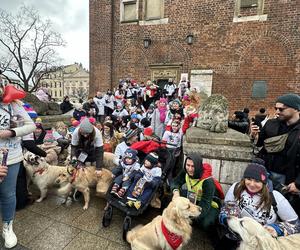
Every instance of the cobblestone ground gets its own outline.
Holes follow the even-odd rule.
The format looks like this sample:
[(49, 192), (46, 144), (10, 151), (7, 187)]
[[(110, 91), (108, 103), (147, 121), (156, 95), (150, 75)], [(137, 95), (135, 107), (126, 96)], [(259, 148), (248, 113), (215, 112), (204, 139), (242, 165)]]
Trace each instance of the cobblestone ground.
[[(124, 217), (122, 213), (114, 208), (113, 218), (111, 224), (108, 228), (103, 228), (101, 224), (105, 202), (103, 199), (93, 196), (91, 200), (89, 209), (85, 211), (82, 209), (83, 201), (73, 202), (69, 205), (61, 205), (61, 199), (54, 195), (49, 195), (47, 199), (40, 203), (36, 203), (16, 213), (16, 217), (14, 225), (14, 229), (17, 236), (19, 244), (15, 249), (34, 249), (38, 250), (49, 249), (53, 250), (57, 249), (73, 250), (84, 249), (88, 250), (97, 249), (115, 250), (120, 249), (130, 249), (129, 245), (122, 240), (122, 225)], [(212, 249), (208, 240), (204, 233), (196, 229), (194, 229), (191, 242), (183, 249), (191, 249), (208, 250)], [(133, 219), (133, 226), (139, 224), (145, 224), (161, 212), (150, 208), (142, 217)], [(0, 243), (0, 248), (4, 249), (2, 237)]]

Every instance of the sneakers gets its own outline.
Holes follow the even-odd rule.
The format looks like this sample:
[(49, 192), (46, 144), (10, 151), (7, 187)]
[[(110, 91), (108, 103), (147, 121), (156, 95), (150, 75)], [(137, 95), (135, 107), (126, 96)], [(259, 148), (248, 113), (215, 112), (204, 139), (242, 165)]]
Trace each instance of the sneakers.
[(141, 201), (138, 200), (134, 202), (134, 207), (138, 210), (141, 206)]
[(134, 203), (134, 201), (130, 200), (125, 203), (130, 207), (133, 207)]
[(140, 209), (141, 205), (141, 201), (137, 200), (129, 200), (126, 202), (127, 206), (131, 207), (135, 207), (138, 211)]
[(120, 188), (118, 192), (116, 194), (119, 198), (123, 198), (123, 197), (126, 192), (127, 191), (123, 188)]
[(113, 194), (117, 194), (119, 186), (118, 184), (114, 184), (110, 193)]
[(13, 221), (8, 222), (10, 223), (5, 222), (3, 225), (3, 230), (2, 237), (4, 238), (5, 242), (5, 247), (8, 248), (12, 248), (17, 245), (17, 238), (14, 232), (13, 231)]

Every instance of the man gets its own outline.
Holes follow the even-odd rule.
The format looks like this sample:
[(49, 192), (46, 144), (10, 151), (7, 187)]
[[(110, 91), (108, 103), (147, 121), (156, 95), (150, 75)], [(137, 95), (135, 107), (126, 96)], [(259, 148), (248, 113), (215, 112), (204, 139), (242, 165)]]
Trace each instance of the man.
[(224, 194), (220, 185), (212, 176), (212, 167), (206, 163), (202, 163), (202, 157), (197, 153), (192, 153), (187, 156), (185, 161), (183, 170), (179, 174), (171, 183), (171, 189), (175, 196), (183, 196), (188, 198), (194, 203), (198, 205), (202, 208), (200, 216), (195, 219), (195, 224), (206, 231), (211, 231), (215, 223), (219, 213), (220, 205), (214, 199), (219, 195), (220, 198), (224, 198)]
[(286, 94), (277, 98), (275, 106), (275, 116), (278, 118), (268, 120), (260, 131), (258, 126), (253, 124), (251, 126), (250, 136), (257, 141), (256, 145), (263, 148), (259, 151), (259, 155), (265, 162), (266, 167), (271, 174), (271, 178), (275, 189), (282, 191), (282, 187), (284, 187), (284, 191), (289, 193), (289, 200), (299, 216), (300, 213), (300, 200), (299, 196), (300, 190), (300, 138), (299, 140), (300, 132), (300, 118), (299, 114), (300, 108), (300, 96), (296, 94)]

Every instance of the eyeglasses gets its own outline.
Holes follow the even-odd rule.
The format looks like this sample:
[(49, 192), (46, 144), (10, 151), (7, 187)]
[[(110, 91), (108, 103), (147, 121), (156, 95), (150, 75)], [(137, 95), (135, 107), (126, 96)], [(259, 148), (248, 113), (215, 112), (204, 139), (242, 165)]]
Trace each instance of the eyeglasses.
[(277, 111), (282, 112), (288, 108), (286, 107), (287, 108), (278, 107), (274, 107), (275, 111), (279, 110)]

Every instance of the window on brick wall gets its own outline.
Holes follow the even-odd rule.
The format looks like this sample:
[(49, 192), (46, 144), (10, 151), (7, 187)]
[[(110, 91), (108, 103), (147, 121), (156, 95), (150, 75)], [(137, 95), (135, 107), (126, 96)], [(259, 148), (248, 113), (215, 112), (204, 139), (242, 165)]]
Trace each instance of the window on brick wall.
[(120, 5), (121, 3), (120, 9), (120, 13), (121, 17), (120, 18), (121, 22), (128, 22), (137, 21), (138, 19), (138, 0), (121, 0)]
[(241, 0), (241, 1), (240, 7), (242, 8), (246, 8), (257, 7), (258, 5), (258, 0)]
[(259, 16), (263, 15), (264, 5), (264, 0), (235, 0), (235, 9), (234, 16), (237, 18), (242, 18), (254, 16)]
[(152, 20), (159, 19), (163, 18), (164, 13), (164, 0), (144, 0), (144, 6), (145, 20)]

